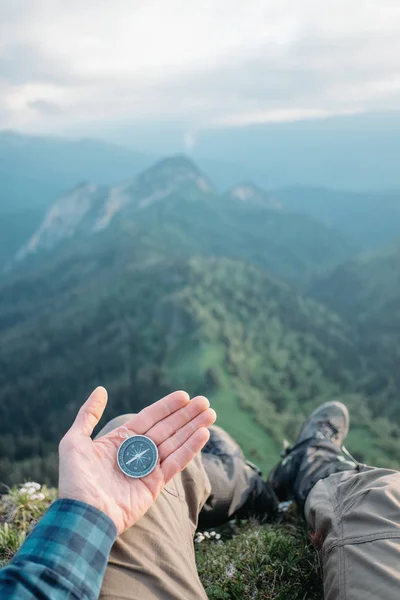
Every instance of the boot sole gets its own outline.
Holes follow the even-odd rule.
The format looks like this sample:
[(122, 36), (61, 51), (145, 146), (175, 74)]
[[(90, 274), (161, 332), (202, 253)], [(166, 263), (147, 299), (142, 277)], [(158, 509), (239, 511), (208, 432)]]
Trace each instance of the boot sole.
[(339, 409), (343, 412), (345, 419), (345, 431), (343, 436), (343, 440), (342, 445), (348, 434), (350, 425), (350, 417), (349, 412), (345, 404), (341, 402), (337, 401), (328, 401), (323, 404), (319, 406), (310, 414), (308, 418), (305, 422), (298, 435), (296, 441), (296, 445), (300, 439), (310, 420), (311, 420), (321, 412), (327, 408), (333, 406), (337, 407)]

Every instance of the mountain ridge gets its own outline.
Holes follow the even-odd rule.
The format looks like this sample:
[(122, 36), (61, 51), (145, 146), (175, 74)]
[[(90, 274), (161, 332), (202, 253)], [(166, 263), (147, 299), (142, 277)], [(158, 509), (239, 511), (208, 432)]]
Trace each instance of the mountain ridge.
[(272, 194), (291, 212), (306, 214), (352, 238), (360, 252), (375, 251), (382, 247), (395, 242), (400, 238), (399, 230), (400, 218), (400, 190), (375, 192), (337, 191), (333, 189), (317, 187), (293, 187), (272, 190)]
[(28, 241), (16, 254), (15, 261), (20, 261), (41, 249), (50, 250), (63, 240), (81, 234), (93, 234), (106, 229), (117, 214), (129, 210), (139, 209), (161, 200), (175, 192), (188, 183), (192, 182), (204, 191), (211, 191), (212, 187), (193, 162), (183, 155), (178, 155), (160, 161), (133, 179), (115, 187), (109, 187), (85, 183), (75, 187), (71, 192), (61, 197), (52, 204), (46, 214), (40, 226)]
[[(238, 186), (226, 194), (219, 195), (207, 176), (187, 157), (179, 155), (160, 161), (135, 177), (132, 181), (110, 188), (88, 184), (74, 189), (72, 193), (62, 197), (52, 205), (38, 229), (16, 254), (16, 260), (9, 264), (9, 270), (35, 254), (52, 250), (62, 243), (91, 237), (118, 228), (121, 235), (149, 237), (156, 228), (165, 242), (172, 242), (174, 236), (187, 238), (186, 247), (194, 246), (192, 252), (222, 255), (227, 252), (229, 257), (237, 259), (243, 257), (289, 279), (301, 278), (316, 266), (321, 266), (344, 259), (349, 255), (351, 246), (341, 234), (304, 215), (293, 215), (277, 205), (267, 192), (254, 185)], [(177, 246), (184, 248), (183, 239), (177, 241)], [(153, 238), (152, 247), (159, 245), (159, 241)], [(275, 269), (275, 261), (283, 267)], [(243, 202), (243, 192), (247, 198)], [(132, 248), (135, 243), (132, 236)]]

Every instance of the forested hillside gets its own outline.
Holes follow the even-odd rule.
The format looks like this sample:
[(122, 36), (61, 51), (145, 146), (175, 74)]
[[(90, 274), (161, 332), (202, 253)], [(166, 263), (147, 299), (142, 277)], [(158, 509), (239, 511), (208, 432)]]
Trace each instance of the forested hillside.
[[(32, 295), (32, 313), (24, 320), (20, 318), (12, 328), (4, 328), (1, 339), (0, 396), (2, 453), (11, 459), (47, 453), (70, 423), (79, 404), (93, 386), (100, 382), (109, 389), (111, 399), (108, 416), (139, 409), (149, 401), (176, 387), (183, 387), (193, 394), (204, 393), (209, 395), (223, 425), (239, 438), (250, 457), (266, 467), (275, 462), (282, 438), (293, 436), (304, 413), (317, 401), (343, 393), (358, 393), (374, 378), (361, 360), (348, 328), (336, 317), (321, 307), (294, 294), (289, 287), (276, 281), (255, 267), (221, 259), (193, 259), (181, 262), (158, 261), (151, 265), (126, 264), (123, 268), (112, 262), (99, 274), (73, 278), (74, 264), (65, 264), (49, 278), (53, 285), (51, 297), (39, 281), (44, 297)], [(400, 432), (393, 426), (388, 438), (380, 439), (379, 432), (374, 441), (379, 454), (392, 447), (390, 437)], [(355, 397), (351, 401), (367, 410), (366, 401)], [(362, 455), (372, 460), (375, 454), (366, 447)], [(6, 479), (8, 463), (3, 461), (2, 477)], [(385, 386), (378, 382), (380, 394), (385, 395)], [(14, 477), (20, 478), (22, 473), (14, 469)], [(400, 460), (397, 450), (391, 460)], [(9, 443), (11, 431), (14, 443)]]
[(365, 355), (368, 359), (382, 374), (390, 389), (390, 401), (376, 406), (376, 413), (400, 420), (400, 401), (399, 397), (400, 375), (399, 367), (400, 363), (400, 244), (376, 253), (363, 256), (346, 262), (314, 280), (309, 289), (309, 294), (336, 312), (352, 325)]
[(346, 235), (360, 251), (375, 251), (399, 239), (400, 207), (400, 190), (367, 192), (349, 192), (315, 187), (295, 187), (276, 190), (271, 194), (291, 212), (302, 213), (310, 216)]
[[(347, 259), (352, 251), (352, 241), (308, 216), (290, 214), (259, 188), (243, 183), (220, 197), (209, 180), (189, 160), (179, 157), (163, 161), (125, 185), (115, 188), (86, 186), (57, 200), (0, 283), (0, 480), (9, 483), (23, 481), (26, 476), (54, 483), (56, 476), (56, 445), (83, 400), (95, 385), (102, 384), (111, 392), (106, 418), (138, 409), (175, 388), (208, 395), (222, 424), (240, 441), (249, 457), (267, 470), (276, 462), (284, 438), (292, 439), (304, 415), (319, 402), (338, 396), (346, 400), (355, 418), (348, 447), (363, 461), (394, 466), (400, 464), (399, 383), (387, 365), (376, 361), (350, 314), (329, 303), (329, 295), (316, 302), (298, 291), (313, 274)], [(309, 292), (317, 296), (317, 281)], [(337, 291), (346, 293), (346, 284)]]

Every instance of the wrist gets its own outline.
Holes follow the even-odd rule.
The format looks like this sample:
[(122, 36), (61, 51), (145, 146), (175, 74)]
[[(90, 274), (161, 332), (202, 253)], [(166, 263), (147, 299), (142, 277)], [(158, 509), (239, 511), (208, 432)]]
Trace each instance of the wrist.
[(83, 504), (91, 508), (93, 508), (102, 513), (108, 518), (110, 518), (106, 511), (103, 503), (101, 503), (99, 498), (95, 498), (90, 494), (78, 491), (59, 490), (58, 495), (58, 499), (62, 501), (71, 501)]

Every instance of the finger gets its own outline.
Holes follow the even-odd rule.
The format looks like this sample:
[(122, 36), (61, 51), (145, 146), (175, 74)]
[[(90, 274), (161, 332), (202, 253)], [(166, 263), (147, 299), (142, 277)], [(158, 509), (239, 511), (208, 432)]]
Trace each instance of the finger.
[(125, 427), (133, 431), (138, 434), (144, 434), (155, 425), (155, 424), (164, 419), (189, 403), (190, 399), (189, 395), (183, 391), (177, 391), (173, 393), (145, 408), (125, 423)]
[(92, 433), (94, 428), (100, 420), (104, 412), (107, 402), (108, 395), (106, 389), (103, 387), (97, 387), (92, 393), (80, 409), (74, 422), (70, 430), (70, 433), (80, 434), (89, 437)]
[(200, 396), (195, 398), (194, 398), (186, 405), (168, 417), (159, 422), (147, 431), (146, 435), (150, 437), (157, 445), (159, 445), (172, 436), (181, 428), (191, 421), (199, 414), (209, 408), (209, 402), (207, 398)]
[(161, 468), (163, 473), (165, 483), (168, 483), (174, 476), (185, 468), (201, 450), (208, 440), (210, 435), (208, 429), (202, 428), (195, 431), (188, 440), (174, 452), (167, 457), (161, 464)]
[(198, 415), (173, 435), (158, 446), (159, 457), (161, 462), (183, 445), (193, 434), (193, 433), (202, 428), (211, 426), (215, 422), (216, 414), (213, 409), (209, 408)]

